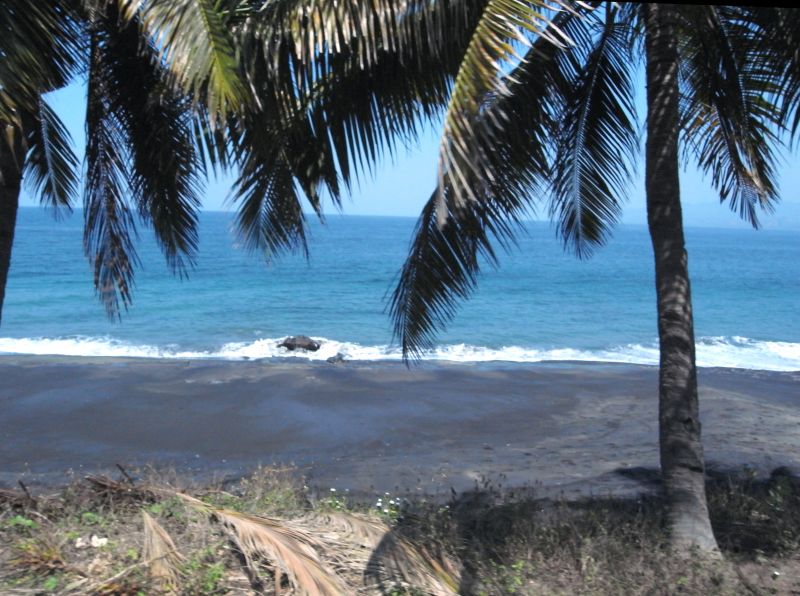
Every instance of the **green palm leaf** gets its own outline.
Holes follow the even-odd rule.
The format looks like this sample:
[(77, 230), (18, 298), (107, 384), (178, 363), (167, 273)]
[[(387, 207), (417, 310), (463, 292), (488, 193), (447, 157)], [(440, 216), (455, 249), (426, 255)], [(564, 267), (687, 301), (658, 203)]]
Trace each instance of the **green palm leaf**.
[(84, 249), (93, 265), (95, 288), (110, 317), (118, 316), (121, 306), (127, 308), (131, 302), (134, 268), (138, 263), (134, 242), (136, 227), (126, 192), (128, 173), (126, 169), (127, 157), (124, 153), (126, 139), (124, 129), (109, 103), (109, 89), (113, 82), (108, 80), (104, 47), (99, 32), (92, 32), (87, 109), (87, 147), (86, 153), (87, 171), (84, 200)]
[(700, 168), (711, 175), (712, 182), (719, 192), (721, 201), (728, 200), (731, 208), (752, 225), (758, 228), (758, 209), (771, 211), (777, 195), (772, 147), (775, 143), (781, 114), (772, 98), (778, 93), (771, 70), (760, 60), (754, 59), (753, 55), (760, 42), (760, 31), (745, 18), (741, 7), (682, 7), (685, 22), (682, 81), (685, 98), (682, 115), (685, 149), (694, 154)]
[(77, 190), (77, 174), (79, 163), (72, 149), (71, 137), (61, 121), (44, 99), (40, 99), (38, 113), (28, 139), (29, 150), (25, 163), (24, 179), (28, 185), (31, 193), (40, 196), (41, 202), (55, 208), (62, 207), (70, 209)]
[(286, 250), (307, 252), (301, 189), (307, 202), (318, 216), (322, 215), (321, 193), (327, 190), (336, 201), (339, 197), (339, 179), (326, 130), (312, 122), (297, 108), (287, 113), (282, 110), (285, 101), (269, 77), (253, 77), (252, 89), (257, 90), (258, 106), (252, 104), (237, 118), (229, 121), (228, 135), (239, 174), (231, 193), (232, 200), (240, 206), (237, 221), (239, 230), (247, 248), (271, 256)]
[(192, 264), (197, 246), (197, 213), (202, 189), (198, 175), (205, 168), (194, 142), (191, 103), (166, 83), (166, 75), (154, 49), (140, 42), (137, 21), (121, 21), (115, 5), (110, 4), (92, 14), (92, 31), (87, 118), (87, 164), (85, 245), (87, 254), (94, 265), (96, 289), (110, 316), (118, 315), (120, 308), (130, 304), (136, 258), (135, 243), (137, 232), (133, 213), (138, 212), (140, 219), (152, 228), (170, 266), (183, 275)]
[(501, 138), (498, 132), (506, 116), (499, 109), (488, 113), (484, 110), (485, 102), (492, 97), (509, 95), (508, 79), (502, 75), (514, 60), (519, 60), (518, 47), (530, 45), (527, 36), (536, 35), (560, 47), (569, 41), (557, 26), (552, 25), (542, 10), (543, 3), (518, 0), (490, 0), (475, 30), (457, 75), (445, 116), (444, 127), (439, 155), (438, 212), (439, 224), (444, 225), (449, 212), (463, 209), (469, 201), (480, 201), (480, 195), (471, 182), (475, 180), (486, 180), (491, 155)]
[(638, 140), (631, 74), (632, 60), (628, 27), (619, 22), (615, 8), (608, 6), (603, 17), (586, 17), (575, 23), (581, 27), (570, 28), (570, 34), (576, 41), (576, 49), (564, 53), (562, 62), (567, 82), (564, 89), (564, 109), (559, 116), (560, 120), (550, 214), (556, 221), (565, 246), (572, 247), (578, 256), (587, 256), (596, 245), (604, 244), (610, 226), (618, 220), (621, 212), (621, 202), (633, 172), (633, 165), (638, 155)]
[[(487, 0), (446, 0), (434, 3), (418, 0), (398, 2), (394, 0), (353, 1), (341, 3), (300, 0), (278, 0), (264, 5), (257, 15), (247, 21), (237, 37), (251, 88), (260, 104), (268, 94), (274, 94), (274, 108), (288, 121), (306, 118), (310, 121), (320, 151), (326, 153), (325, 161), (337, 163), (343, 181), (347, 185), (361, 171), (370, 170), (386, 149), (393, 154), (398, 139), (408, 144), (416, 141), (420, 118), (433, 118), (447, 102), (448, 93), (473, 29)], [(270, 80), (275, 87), (266, 94), (260, 81)], [(328, 187), (336, 203), (339, 193)]]
[(162, 61), (168, 65), (181, 89), (197, 98), (215, 119), (240, 108), (246, 97), (246, 92), (238, 61), (236, 48), (228, 20), (237, 10), (242, 2), (219, 0), (119, 0), (122, 11), (128, 20), (138, 19), (144, 31), (160, 51)]
[(199, 177), (204, 168), (200, 153), (196, 149), (193, 136), (191, 102), (174, 91), (168, 84), (156, 52), (151, 46), (141, 43), (135, 20), (126, 24), (119, 21), (110, 7), (105, 23), (105, 62), (108, 98), (111, 109), (123, 127), (129, 163), (127, 170), (130, 190), (142, 220), (152, 226), (170, 267), (182, 275), (193, 265), (197, 244), (197, 218), (203, 186)]
[[(294, 1), (268, 3), (236, 33), (253, 99), (228, 130), (241, 173), (233, 192), (234, 201), (240, 204), (238, 224), (248, 247), (271, 254), (284, 249), (306, 251), (304, 226), (298, 189), (319, 216), (324, 192), (339, 206), (341, 180), (348, 186), (359, 170), (369, 169), (385, 149), (393, 153), (398, 138), (410, 143), (416, 138), (419, 117), (431, 118), (446, 104), (448, 90), (463, 51), (469, 39), (469, 30), (454, 32), (448, 40), (443, 31), (436, 31), (429, 13), (447, 10), (449, 17), (481, 14), (473, 6), (479, 2), (438, 2), (435, 9), (417, 14), (412, 11), (419, 3), (409, 3), (410, 8), (396, 7), (394, 2), (354, 3), (338, 6), (333, 3), (305, 3)], [(378, 45), (365, 50), (370, 41), (356, 33), (364, 18), (371, 21)], [(304, 35), (293, 25), (312, 12), (316, 17), (306, 18)], [(334, 30), (338, 31), (335, 44), (320, 41), (333, 40)], [(282, 213), (287, 218), (284, 226), (278, 222)], [(281, 198), (276, 193), (282, 189), (287, 195)], [(435, 46), (435, 51), (416, 51)]]
[(80, 61), (82, 48), (79, 21), (74, 3), (51, 0), (32, 2), (25, 0), (6, 0), (0, 4), (0, 121), (22, 128), (21, 115), (39, 113), (39, 95), (64, 86), (76, 73)]
[[(470, 296), (476, 285), (483, 262), (494, 266), (498, 260), (492, 244), (497, 241), (504, 250), (512, 247), (514, 235), (522, 230), (521, 222), (528, 215), (537, 196), (549, 183), (551, 169), (548, 160), (548, 147), (552, 142), (560, 103), (558, 91), (565, 85), (557, 56), (559, 48), (546, 39), (538, 39), (520, 64), (505, 80), (512, 92), (488, 99), (483, 114), (488, 119), (499, 113), (497, 132), (505, 140), (487, 154), (485, 178), (473, 177), (469, 182), (480, 195), (480, 201), (469, 201), (460, 209), (450, 211), (443, 225), (440, 219), (441, 192), (437, 189), (430, 197), (417, 224), (411, 249), (392, 295), (389, 307), (396, 339), (400, 341), (405, 357), (418, 357), (427, 349), (433, 347), (436, 333), (444, 329), (455, 314), (457, 302)], [(568, 31), (575, 15), (564, 14), (556, 22)]]
[(759, 6), (747, 10), (746, 14), (749, 23), (759, 29), (756, 34), (760, 65), (765, 71), (772, 74), (771, 80), (778, 90), (776, 99), (781, 107), (781, 125), (791, 131), (793, 137), (800, 128), (800, 13), (793, 8), (781, 7)]
[(305, 224), (305, 218), (293, 175), (287, 164), (276, 155), (272, 161), (262, 161), (253, 157), (244, 163), (240, 175), (235, 184), (234, 191), (240, 204), (237, 216), (237, 224), (245, 245), (249, 250), (262, 253), (268, 258), (285, 250), (295, 251), (299, 249), (307, 255)]

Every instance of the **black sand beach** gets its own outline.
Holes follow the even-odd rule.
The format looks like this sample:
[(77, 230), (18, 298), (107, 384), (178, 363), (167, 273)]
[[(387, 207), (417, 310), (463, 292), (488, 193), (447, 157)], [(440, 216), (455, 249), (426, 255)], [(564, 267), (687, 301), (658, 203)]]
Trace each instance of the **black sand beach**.
[[(470, 488), (484, 479), (506, 486), (535, 485), (543, 494), (620, 494), (643, 489), (657, 466), (657, 368), (633, 365), (570, 363), (510, 364), (425, 364), (409, 370), (399, 363), (355, 362), (337, 364), (279, 361), (143, 360), (8, 356), (0, 358), (0, 484), (11, 485), (21, 478), (32, 484), (60, 484), (70, 475), (113, 469), (116, 463), (129, 467), (154, 464), (198, 476), (243, 474), (260, 464), (293, 464), (312, 486), (342, 490), (442, 494)], [(750, 467), (763, 474), (780, 465), (800, 465), (800, 372), (783, 373), (726, 369), (700, 369), (700, 392), (706, 458), (712, 468)]]

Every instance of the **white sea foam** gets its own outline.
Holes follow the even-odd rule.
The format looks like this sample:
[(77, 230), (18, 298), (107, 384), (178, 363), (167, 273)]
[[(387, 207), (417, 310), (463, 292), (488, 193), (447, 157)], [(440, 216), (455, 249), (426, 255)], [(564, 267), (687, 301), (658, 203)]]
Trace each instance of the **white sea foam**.
[(0, 354), (58, 355), (71, 356), (104, 357), (172, 358), (192, 358), (213, 357), (212, 353), (172, 350), (155, 346), (131, 344), (111, 338), (77, 336), (62, 338), (0, 338)]
[[(317, 352), (291, 351), (278, 347), (281, 338), (261, 339), (251, 342), (227, 343), (217, 350), (201, 351), (183, 350), (167, 346), (132, 344), (109, 338), (85, 337), (62, 338), (0, 338), (0, 354), (64, 355), (69, 356), (159, 358), (204, 359), (227, 359), (231, 360), (292, 357), (316, 361), (324, 360), (340, 353), (348, 360), (371, 361), (401, 360), (400, 348), (388, 346), (364, 346), (359, 344), (320, 338), (321, 347)], [(655, 365), (659, 361), (658, 346), (655, 342), (649, 345), (637, 344), (621, 345), (598, 350), (585, 350), (570, 348), (543, 349), (514, 346), (492, 348), (463, 344), (445, 345), (425, 355), (423, 359), (459, 362), (486, 362), (495, 361), (518, 362), (573, 361), (611, 362)], [(699, 366), (784, 371), (800, 370), (800, 343), (755, 340), (741, 337), (706, 337), (697, 341), (697, 361)]]

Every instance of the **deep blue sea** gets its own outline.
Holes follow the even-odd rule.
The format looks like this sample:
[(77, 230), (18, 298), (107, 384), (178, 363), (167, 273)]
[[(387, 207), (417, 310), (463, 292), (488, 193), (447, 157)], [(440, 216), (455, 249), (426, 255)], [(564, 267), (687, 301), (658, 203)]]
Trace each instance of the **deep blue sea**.
[[(275, 345), (286, 335), (305, 334), (323, 340), (320, 352), (300, 356), (322, 360), (339, 352), (355, 360), (400, 359), (385, 306), (408, 247), (415, 220), (410, 218), (329, 215), (325, 225), (311, 221), (310, 261), (299, 255), (281, 256), (271, 261), (243, 250), (236, 237), (231, 214), (207, 212), (201, 216), (201, 241), (198, 264), (185, 281), (172, 277), (148, 229), (140, 229), (139, 255), (143, 265), (137, 274), (133, 305), (118, 322), (109, 321), (93, 290), (91, 269), (82, 252), (82, 213), (55, 222), (48, 210), (21, 208), (0, 334), (0, 353), (199, 358), (277, 358), (293, 356)], [(584, 262), (564, 252), (550, 223), (530, 223), (517, 248), (502, 257), (500, 269), (486, 268), (475, 296), (461, 305), (456, 318), (428, 358), (458, 361), (509, 361), (582, 360), (656, 364), (658, 360), (652, 255), (646, 227), (619, 226), (608, 245)], [(772, 370), (800, 370), (800, 232), (686, 228), (693, 289), (699, 365)]]

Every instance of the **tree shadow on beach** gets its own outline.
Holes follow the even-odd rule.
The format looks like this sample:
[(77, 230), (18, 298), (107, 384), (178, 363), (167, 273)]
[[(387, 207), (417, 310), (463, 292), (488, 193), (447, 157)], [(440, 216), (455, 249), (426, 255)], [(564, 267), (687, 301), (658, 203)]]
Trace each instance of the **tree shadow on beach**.
[[(180, 487), (171, 474), (143, 477), (119, 467), (121, 479), (91, 475), (56, 494), (36, 494), (21, 482), (18, 490), (0, 488), (0, 546), (0, 588), (21, 581), (37, 593), (54, 571), (84, 586), (113, 582), (119, 593), (158, 593), (158, 579), (145, 561), (156, 561), (154, 548), (183, 554), (169, 563), (181, 584), (180, 594), (242, 593), (250, 589), (262, 594), (291, 589), (313, 593), (321, 583), (334, 587), (321, 593), (497, 595), (555, 593), (800, 593), (800, 478), (788, 467), (776, 468), (768, 477), (749, 470), (709, 472), (708, 493), (711, 520), (726, 561), (715, 562), (679, 559), (667, 548), (662, 502), (652, 491), (633, 498), (593, 497), (574, 500), (542, 498), (535, 488), (510, 489), (484, 484), (446, 500), (413, 497), (380, 509), (333, 495), (314, 504), (289, 469), (261, 469), (235, 483), (226, 480), (219, 486)], [(92, 547), (80, 546), (96, 533), (121, 537), (115, 556), (150, 548), (120, 576), (112, 568), (94, 569)], [(656, 470), (634, 469), (623, 473), (640, 480), (643, 488), (655, 481)], [(213, 575), (215, 589), (205, 592), (199, 589)]]
[[(532, 490), (511, 492), (485, 487), (453, 496), (447, 504), (408, 504), (396, 524), (373, 553), (364, 577), (382, 594), (418, 593), (407, 587), (421, 578), (404, 576), (385, 564), (385, 555), (402, 543), (413, 545), (424, 559), (428, 575), (459, 595), (590, 592), (595, 593), (622, 593), (650, 586), (657, 591), (668, 585), (687, 592), (719, 591), (720, 581), (730, 587), (743, 579), (724, 567), (688, 567), (671, 555), (667, 545), (663, 504), (657, 493), (633, 498), (596, 497), (570, 501), (538, 498)], [(709, 472), (707, 486), (712, 525), (726, 559), (756, 563), (764, 557), (780, 557), (800, 550), (800, 481), (786, 468), (777, 468), (769, 477), (760, 477), (748, 470)], [(650, 488), (659, 487), (658, 470), (634, 469), (623, 473)], [(433, 594), (432, 582), (427, 582), (424, 589)]]

